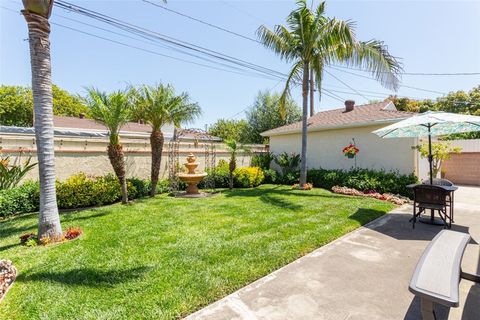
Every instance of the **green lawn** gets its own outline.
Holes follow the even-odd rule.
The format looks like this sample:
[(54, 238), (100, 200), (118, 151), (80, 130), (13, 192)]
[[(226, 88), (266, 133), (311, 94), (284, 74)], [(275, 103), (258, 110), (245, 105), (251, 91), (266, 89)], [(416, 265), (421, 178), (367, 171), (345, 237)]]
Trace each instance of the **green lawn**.
[(79, 226), (84, 230), (84, 235), (76, 240), (57, 245), (31, 248), (18, 245), (18, 237), (25, 232), (36, 232), (36, 215), (27, 215), (0, 222), (0, 257), (12, 260), (20, 272), (17, 280), (0, 307), (0, 319), (169, 319), (184, 316), (275, 270), (299, 257), (380, 216), (393, 208), (392, 204), (372, 199), (337, 195), (322, 189), (307, 191), (291, 190), (287, 187), (267, 185), (254, 189), (242, 189), (223, 192), (215, 197), (199, 199), (178, 199), (164, 195), (123, 206), (119, 204), (96, 209), (62, 214), (62, 227)]

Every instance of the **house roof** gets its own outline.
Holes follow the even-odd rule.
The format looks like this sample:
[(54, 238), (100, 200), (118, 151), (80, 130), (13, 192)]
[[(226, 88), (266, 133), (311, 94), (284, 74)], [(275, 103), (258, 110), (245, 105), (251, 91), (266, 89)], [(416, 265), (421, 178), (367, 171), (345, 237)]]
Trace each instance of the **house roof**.
[[(308, 131), (316, 131), (343, 128), (366, 126), (387, 123), (392, 123), (409, 117), (414, 113), (398, 111), (392, 102), (387, 100), (380, 103), (368, 104), (355, 106), (352, 111), (347, 111), (343, 108), (330, 110), (319, 112), (307, 120)], [(300, 121), (261, 133), (262, 136), (271, 136), (296, 133), (301, 133), (302, 122)]]
[[(80, 129), (85, 130), (99, 130), (104, 131), (108, 129), (102, 124), (95, 121), (91, 119), (73, 117), (61, 116), (54, 116), (54, 127), (57, 128)], [(121, 131), (126, 132), (151, 133), (151, 126), (149, 125), (132, 122), (129, 122), (121, 128)]]

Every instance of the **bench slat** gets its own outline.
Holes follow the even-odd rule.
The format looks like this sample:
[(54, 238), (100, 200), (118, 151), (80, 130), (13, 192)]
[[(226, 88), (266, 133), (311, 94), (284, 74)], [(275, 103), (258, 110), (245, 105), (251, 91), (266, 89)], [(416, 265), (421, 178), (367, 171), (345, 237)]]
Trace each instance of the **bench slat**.
[(416, 295), (449, 307), (457, 307), (459, 303), (459, 286), (461, 267), (461, 261), (466, 247), (470, 239), (470, 235), (449, 230), (443, 230), (431, 241), (418, 262), (409, 287), (410, 291)]

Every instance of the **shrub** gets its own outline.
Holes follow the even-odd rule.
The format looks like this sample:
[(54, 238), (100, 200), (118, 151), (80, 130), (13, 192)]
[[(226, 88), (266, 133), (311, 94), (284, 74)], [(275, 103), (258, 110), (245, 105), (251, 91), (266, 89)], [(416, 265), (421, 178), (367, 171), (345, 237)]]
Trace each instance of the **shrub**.
[(297, 171), (301, 161), (301, 157), (300, 154), (283, 152), (283, 153), (279, 155), (274, 157), (274, 160), (277, 165), (281, 168), (282, 176), (285, 176), (290, 173), (295, 172)]
[[(166, 193), (170, 191), (170, 183), (168, 179), (164, 179), (162, 180), (161, 180), (157, 183), (156, 192), (158, 194)], [(150, 186), (149, 187), (150, 189)]]
[[(149, 195), (151, 184), (149, 180), (144, 180), (137, 178), (128, 178), (127, 181), (128, 195), (129, 199), (143, 198)], [(157, 189), (158, 191), (158, 187), (157, 185)]]
[(255, 167), (259, 167), (263, 170), (269, 170), (271, 162), (273, 161), (275, 157), (274, 157), (273, 153), (269, 152), (264, 152), (266, 153), (261, 153), (253, 155), (251, 161), (251, 166)]
[(388, 172), (384, 171), (378, 171), (366, 169), (355, 169), (350, 171), (342, 170), (313, 169), (308, 171), (307, 179), (316, 187), (324, 188), (329, 190), (334, 186), (339, 186), (357, 189), (357, 190), (364, 191), (374, 190), (380, 193), (387, 193), (398, 194), (409, 197), (413, 196), (412, 191), (405, 186), (419, 181), (413, 173), (409, 175), (403, 175), (397, 172), (393, 171)]
[(243, 167), (235, 169), (233, 173), (236, 185), (242, 187), (255, 187), (261, 184), (264, 180), (264, 174), (262, 169), (258, 167)]
[(27, 173), (33, 169), (36, 163), (30, 163), (31, 157), (25, 160), (23, 164), (21, 162), (21, 158), (19, 155), (11, 165), (10, 157), (0, 158), (0, 190), (9, 189), (17, 186), (20, 181)]
[[(121, 189), (118, 180), (114, 175), (110, 174), (100, 177), (89, 177), (83, 173), (80, 173), (72, 176), (63, 182), (57, 181), (56, 185), (57, 199), (57, 204), (60, 209), (69, 209), (110, 204), (117, 202), (121, 199)], [(21, 186), (5, 190), (0, 190), (0, 217), (21, 213), (33, 212), (39, 210), (39, 186), (38, 182), (27, 182)], [(150, 182), (146, 180), (142, 180), (135, 178), (127, 179), (127, 186), (129, 194), (129, 199), (139, 198), (148, 195), (150, 188)], [(165, 182), (159, 184), (160, 187), (165, 187)]]
[(274, 184), (282, 182), (276, 171), (272, 169), (267, 169), (265, 170), (264, 171), (264, 177), (265, 175), (264, 183), (270, 184)]
[(198, 188), (205, 189), (206, 183), (213, 181), (216, 188), (229, 188), (229, 178), (230, 174), (228, 162), (222, 159), (215, 168), (215, 170), (207, 170), (208, 175), (198, 184)]
[(31, 212), (35, 211), (39, 209), (39, 186), (37, 182), (32, 182), (30, 181), (25, 183), (21, 186), (10, 189), (2, 190), (0, 192), (0, 217), (3, 217), (17, 213), (24, 213)]

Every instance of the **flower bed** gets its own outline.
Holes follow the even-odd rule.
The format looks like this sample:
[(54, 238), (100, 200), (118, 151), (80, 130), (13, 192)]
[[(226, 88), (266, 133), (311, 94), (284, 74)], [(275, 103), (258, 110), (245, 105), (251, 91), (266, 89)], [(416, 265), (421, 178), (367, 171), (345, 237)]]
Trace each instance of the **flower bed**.
[(334, 193), (349, 195), (368, 197), (391, 202), (395, 204), (400, 205), (410, 202), (411, 201), (407, 198), (399, 195), (395, 195), (387, 193), (382, 194), (377, 192), (373, 190), (369, 190), (364, 192), (359, 191), (353, 188), (335, 186), (331, 188)]
[(0, 303), (6, 294), (8, 290), (11, 286), (15, 280), (17, 272), (15, 268), (10, 260), (0, 260)]

